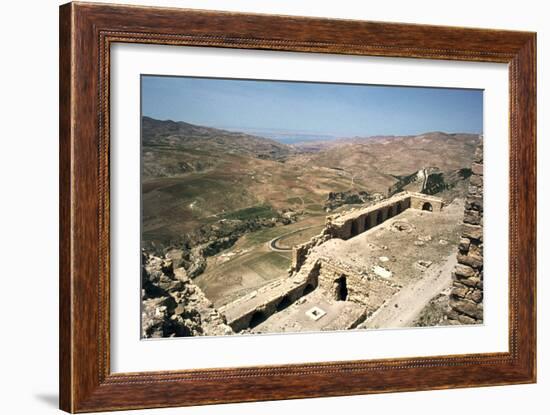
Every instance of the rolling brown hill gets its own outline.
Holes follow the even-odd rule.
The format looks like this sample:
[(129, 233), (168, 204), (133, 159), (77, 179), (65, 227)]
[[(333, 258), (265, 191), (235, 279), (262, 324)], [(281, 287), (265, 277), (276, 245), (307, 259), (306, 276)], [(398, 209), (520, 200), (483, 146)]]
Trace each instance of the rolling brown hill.
[[(277, 142), (273, 140), (242, 133), (195, 125), (184, 122), (177, 122), (169, 120), (163, 121), (144, 116), (142, 120), (142, 145), (144, 150), (143, 167), (143, 173), (145, 177), (171, 177), (195, 171), (200, 171), (212, 166), (220, 154), (238, 155), (273, 160), (283, 159), (296, 152), (294, 148)], [(187, 153), (184, 157), (180, 154), (181, 150)], [(212, 155), (216, 156), (213, 160)]]
[(291, 209), (304, 215), (323, 215), (329, 192), (364, 191), (370, 193), (376, 192), (384, 194), (402, 178), (425, 168), (437, 168), (449, 177), (455, 171), (469, 167), (479, 139), (478, 135), (462, 134), (428, 133), (417, 136), (356, 138), (335, 140), (315, 143), (315, 148), (298, 145), (289, 146), (270, 139), (189, 124), (184, 122), (162, 121), (142, 117), (142, 223), (144, 241), (164, 244), (205, 224), (212, 224), (224, 218), (264, 217)]
[(408, 175), (424, 168), (436, 167), (443, 171), (451, 171), (470, 167), (475, 149), (480, 141), (479, 135), (471, 134), (448, 134), (440, 132), (433, 132), (415, 136), (393, 136), (340, 139), (316, 143), (315, 147), (310, 143), (299, 144), (293, 145), (302, 153), (292, 161), (301, 164), (311, 164), (319, 166), (324, 166), (344, 171), (354, 178), (354, 184), (362, 187), (366, 190), (383, 192), (396, 181), (396, 177)]

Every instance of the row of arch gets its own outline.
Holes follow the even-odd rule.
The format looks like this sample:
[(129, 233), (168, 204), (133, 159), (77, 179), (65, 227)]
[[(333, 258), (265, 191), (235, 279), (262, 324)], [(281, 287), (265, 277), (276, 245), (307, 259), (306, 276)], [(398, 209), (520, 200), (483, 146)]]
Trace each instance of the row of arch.
[(406, 201), (400, 201), (388, 207), (384, 207), (370, 213), (363, 217), (357, 218), (351, 222), (351, 233), (350, 237), (354, 237), (363, 232), (381, 224), (386, 220), (397, 215), (409, 207)]

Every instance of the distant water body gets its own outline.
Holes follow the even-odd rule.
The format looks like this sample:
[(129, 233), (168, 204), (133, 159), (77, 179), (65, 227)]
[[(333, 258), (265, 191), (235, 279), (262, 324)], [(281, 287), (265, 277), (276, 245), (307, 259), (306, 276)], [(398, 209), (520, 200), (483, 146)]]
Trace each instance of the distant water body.
[(301, 132), (285, 130), (263, 129), (231, 128), (225, 128), (226, 130), (245, 133), (271, 139), (284, 144), (292, 144), (310, 141), (323, 141), (332, 140), (338, 138), (337, 136), (328, 134), (321, 134), (310, 132)]
[(305, 142), (310, 141), (323, 141), (332, 140), (336, 138), (335, 136), (322, 135), (296, 134), (287, 134), (289, 135), (281, 134), (272, 134), (268, 135), (266, 134), (261, 135), (266, 138), (269, 138), (284, 144), (292, 144)]

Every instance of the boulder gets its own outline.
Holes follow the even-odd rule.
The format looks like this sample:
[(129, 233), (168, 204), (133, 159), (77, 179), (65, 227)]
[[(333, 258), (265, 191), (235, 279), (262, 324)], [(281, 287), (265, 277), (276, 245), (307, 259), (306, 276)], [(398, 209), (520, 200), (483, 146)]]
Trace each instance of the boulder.
[(459, 299), (451, 298), (450, 303), (451, 307), (458, 311), (458, 312), (466, 315), (477, 320), (483, 320), (483, 308), (477, 304), (471, 301), (464, 299)]
[(181, 249), (172, 248), (165, 255), (166, 258), (172, 261), (172, 266), (174, 271), (175, 270), (182, 267), (186, 264), (186, 257), (189, 255), (186, 253)]
[(454, 271), (455, 275), (458, 279), (462, 279), (472, 277), (476, 275), (476, 273), (474, 269), (469, 266), (461, 264), (456, 264), (455, 267)]

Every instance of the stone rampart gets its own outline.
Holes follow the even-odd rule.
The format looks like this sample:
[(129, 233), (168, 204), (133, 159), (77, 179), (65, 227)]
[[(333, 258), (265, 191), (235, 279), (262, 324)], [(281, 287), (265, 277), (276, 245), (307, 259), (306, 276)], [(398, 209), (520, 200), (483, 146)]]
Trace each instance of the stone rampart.
[(282, 281), (277, 281), (259, 289), (231, 303), (219, 308), (219, 312), (226, 316), (227, 323), (233, 330), (238, 331), (254, 327), (264, 321), (270, 316), (279, 311), (287, 307), (303, 296), (314, 290), (318, 284), (319, 261), (315, 260), (306, 261), (302, 270), (294, 275)]
[(450, 324), (479, 324), (483, 322), (483, 143), (476, 150), (470, 179), (468, 195), (465, 202), (463, 230), (459, 245), (457, 256), (458, 263), (453, 271), (453, 285), (450, 297), (450, 303), (451, 311), (447, 314)]
[(312, 248), (321, 244), (330, 239), (337, 238), (345, 240), (349, 239), (379, 225), (388, 219), (395, 216), (409, 208), (430, 211), (440, 211), (443, 206), (443, 201), (439, 198), (418, 193), (410, 192), (402, 192), (377, 204), (363, 208), (354, 210), (348, 213), (341, 215), (335, 215), (327, 217), (326, 225), (321, 234), (314, 237), (306, 243), (293, 248), (291, 273), (299, 270), (305, 261)]

